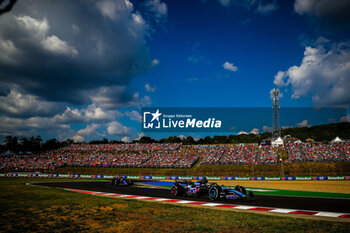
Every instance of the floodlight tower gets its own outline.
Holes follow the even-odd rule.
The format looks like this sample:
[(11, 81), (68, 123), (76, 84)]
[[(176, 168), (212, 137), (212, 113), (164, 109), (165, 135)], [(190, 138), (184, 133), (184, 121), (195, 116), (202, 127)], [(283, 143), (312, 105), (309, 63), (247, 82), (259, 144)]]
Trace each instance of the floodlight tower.
[(279, 113), (280, 106), (279, 105), (279, 89), (275, 88), (272, 90), (273, 98), (273, 107), (272, 105), (273, 113), (273, 122), (272, 139), (273, 141), (277, 139), (281, 134), (280, 130)]

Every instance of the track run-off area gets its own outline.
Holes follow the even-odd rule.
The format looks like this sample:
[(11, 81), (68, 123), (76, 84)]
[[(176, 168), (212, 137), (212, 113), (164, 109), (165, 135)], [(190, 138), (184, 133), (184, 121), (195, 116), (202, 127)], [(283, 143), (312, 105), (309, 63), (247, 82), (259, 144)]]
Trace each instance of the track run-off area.
[[(295, 216), (309, 216), (342, 219), (346, 221), (350, 221), (350, 198), (313, 196), (293, 196), (285, 195), (271, 194), (271, 190), (259, 189), (250, 189), (256, 194), (256, 200), (250, 201), (227, 200), (213, 201), (208, 198), (208, 196), (204, 195), (198, 198), (182, 197), (178, 197), (174, 198), (170, 196), (169, 182), (165, 182), (165, 186), (154, 185), (154, 181), (149, 181), (142, 180), (136, 182), (134, 186), (111, 186), (109, 181), (76, 181), (54, 182), (46, 182), (28, 183), (28, 185), (42, 186), (46, 186), (65, 189), (65, 190), (88, 194), (110, 197), (136, 199), (141, 200), (162, 202), (187, 205), (188, 206), (197, 206), (221, 208), (236, 210), (244, 210), (256, 212), (261, 212), (279, 214), (287, 214)], [(265, 191), (269, 195), (263, 194)]]

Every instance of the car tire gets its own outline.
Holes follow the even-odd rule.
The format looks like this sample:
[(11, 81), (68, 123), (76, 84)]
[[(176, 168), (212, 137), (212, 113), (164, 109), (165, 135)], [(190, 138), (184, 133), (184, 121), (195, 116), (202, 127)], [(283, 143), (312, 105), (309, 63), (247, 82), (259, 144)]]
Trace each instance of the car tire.
[(180, 196), (181, 195), (181, 191), (179, 187), (180, 186), (175, 185), (174, 184), (171, 188), (170, 192), (172, 197)]
[(214, 186), (210, 188), (209, 191), (209, 196), (210, 200), (216, 200), (220, 199), (220, 188), (219, 188), (215, 186)]

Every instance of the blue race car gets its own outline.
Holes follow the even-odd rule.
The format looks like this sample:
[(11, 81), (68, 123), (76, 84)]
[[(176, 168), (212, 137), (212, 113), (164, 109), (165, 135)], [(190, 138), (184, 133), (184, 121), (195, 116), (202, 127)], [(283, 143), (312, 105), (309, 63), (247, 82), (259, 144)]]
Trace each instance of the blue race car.
[(210, 183), (205, 178), (200, 181), (193, 182), (189, 180), (181, 180), (183, 181), (176, 180), (173, 185), (170, 192), (172, 197), (179, 196), (198, 197), (204, 195), (209, 195), (210, 200), (219, 200), (223, 199), (240, 200), (244, 199), (245, 200), (254, 200), (255, 198), (254, 194), (249, 190), (248, 195), (244, 187), (238, 185), (233, 188), (228, 188), (223, 185), (219, 185), (216, 183)]
[(231, 200), (255, 200), (255, 197), (252, 191), (248, 191), (248, 195), (245, 188), (241, 186), (238, 185), (233, 188), (229, 188), (222, 185), (215, 184), (214, 183), (209, 190), (209, 198), (212, 200), (220, 200), (224, 199)]
[(126, 179), (126, 177), (124, 176), (118, 176), (114, 177), (110, 182), (110, 185), (114, 185), (119, 186), (121, 185), (126, 186), (130, 186), (134, 184), (134, 181), (130, 179)]
[(204, 179), (200, 181), (193, 182), (189, 180), (176, 180), (173, 185), (171, 189), (171, 196), (173, 197), (177, 196), (181, 196), (198, 197), (204, 194), (208, 194), (209, 188), (211, 187), (207, 180), (205, 179)]

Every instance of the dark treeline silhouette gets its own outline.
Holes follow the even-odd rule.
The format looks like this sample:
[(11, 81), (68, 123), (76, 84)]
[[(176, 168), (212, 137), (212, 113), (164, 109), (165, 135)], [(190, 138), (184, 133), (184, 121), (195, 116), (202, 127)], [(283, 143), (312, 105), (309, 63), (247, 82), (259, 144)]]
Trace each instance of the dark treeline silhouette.
[(0, 145), (0, 152), (2, 153), (6, 151), (10, 151), (14, 153), (21, 153), (25, 154), (30, 153), (37, 153), (42, 151), (58, 149), (58, 148), (63, 147), (69, 145), (73, 143), (73, 140), (69, 139), (66, 140), (61, 142), (54, 138), (48, 140), (44, 142), (40, 136), (35, 137), (27, 138), (24, 137), (19, 139), (18, 137), (8, 136), (7, 136), (4, 141), (3, 145)]
[[(192, 136), (182, 137), (172, 136), (158, 140), (152, 139), (151, 137), (145, 136), (138, 140), (134, 140), (133, 143), (181, 143), (185, 145), (200, 144), (215, 144), (238, 143), (256, 143), (261, 140), (269, 138), (272, 134), (268, 133), (261, 133), (259, 134), (247, 134), (235, 135), (206, 137), (195, 140)], [(350, 139), (350, 122), (346, 122), (340, 123), (308, 127), (294, 128), (281, 129), (281, 136), (290, 135), (304, 141), (309, 138), (319, 142), (328, 142), (338, 136), (344, 139)], [(24, 153), (29, 152), (36, 153), (42, 151), (57, 149), (75, 143), (70, 139), (61, 142), (54, 138), (43, 142), (40, 136), (35, 137), (18, 139), (17, 137), (7, 136), (2, 146), (0, 144), (0, 154), (8, 150), (17, 153), (22, 152)], [(124, 143), (125, 142), (114, 140), (108, 140), (106, 137), (101, 140), (93, 140), (88, 143), (91, 144), (105, 144), (109, 143), (116, 144)]]

